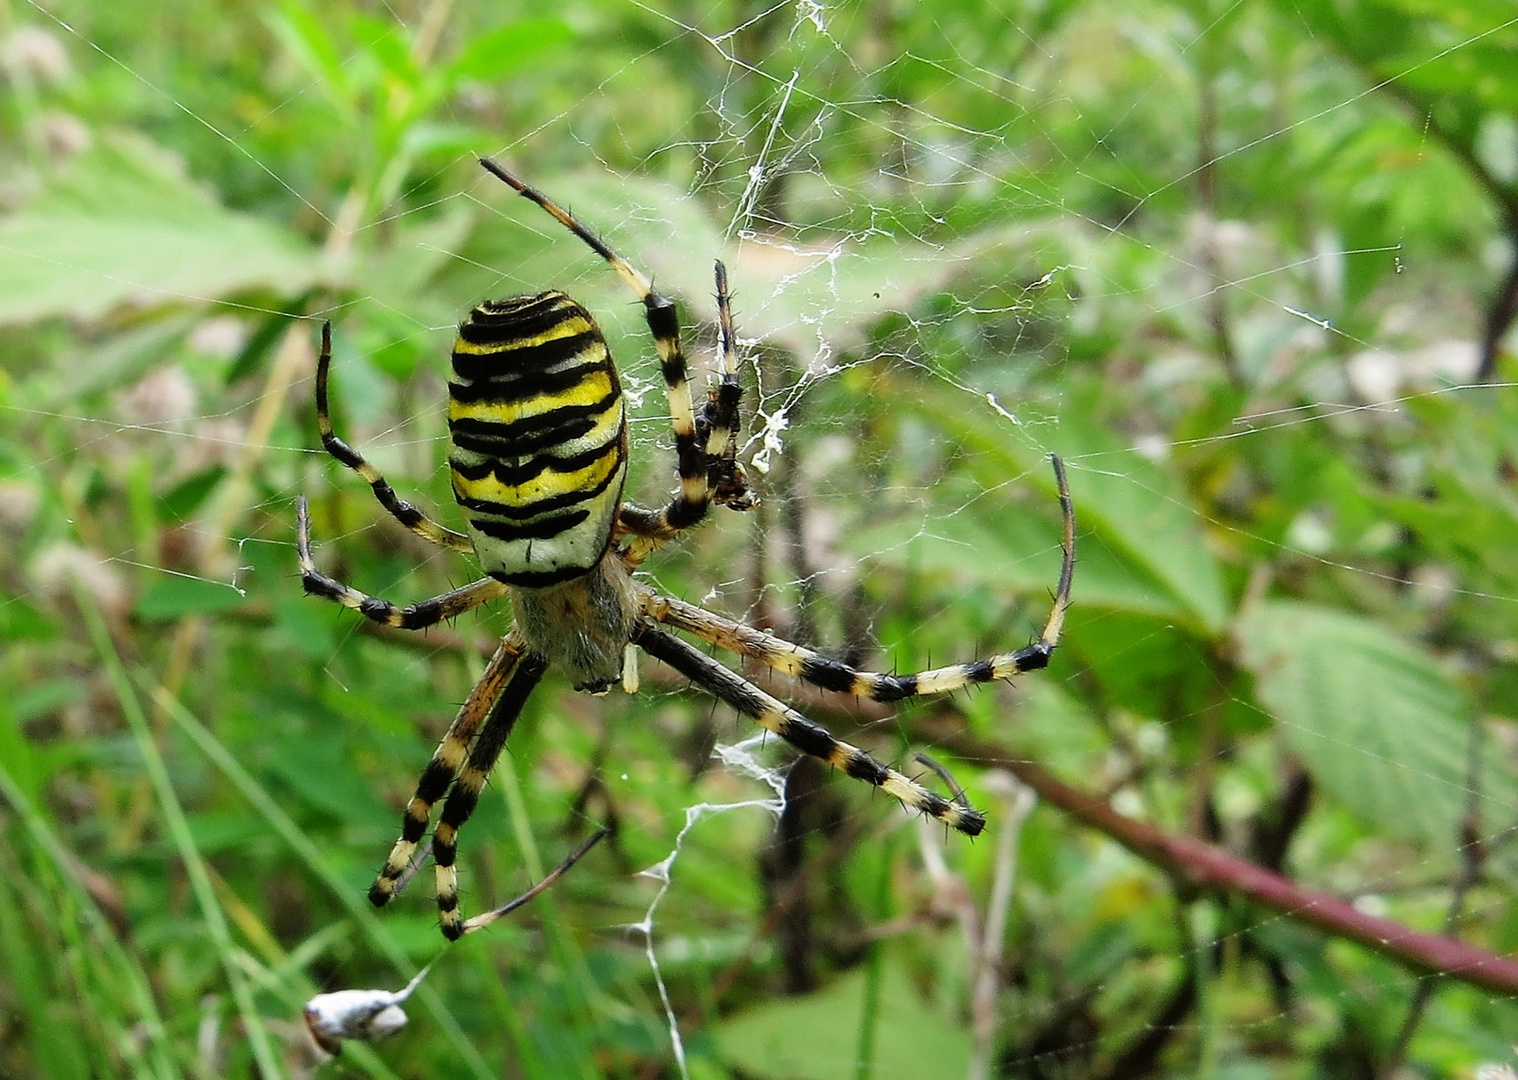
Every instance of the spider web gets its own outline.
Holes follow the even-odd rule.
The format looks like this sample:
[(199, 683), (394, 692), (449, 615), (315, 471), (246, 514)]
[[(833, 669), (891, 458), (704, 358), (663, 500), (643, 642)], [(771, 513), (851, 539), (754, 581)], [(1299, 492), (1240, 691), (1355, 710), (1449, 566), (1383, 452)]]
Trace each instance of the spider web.
[[(199, 1041), (179, 1055), (213, 1071), (251, 1057), (266, 1074), (305, 1070), (280, 1022), (314, 986), (399, 985), (436, 952), (423, 883), (377, 920), (355, 907), (432, 742), (504, 624), (499, 611), (399, 644), (297, 595), (291, 522), (297, 493), (319, 506), (318, 559), (367, 591), (406, 603), (465, 581), (469, 565), (412, 542), (315, 448), (310, 376), (317, 323), (334, 320), (339, 425), (405, 494), (450, 524), (442, 356), (470, 302), (562, 287), (601, 318), (634, 405), (633, 496), (654, 505), (672, 485), (666, 400), (639, 310), (601, 260), (470, 162), (491, 153), (562, 203), (680, 301), (698, 391), (714, 357), (712, 259), (728, 264), (747, 390), (744, 459), (765, 500), (751, 515), (724, 512), (648, 564), (657, 587), (866, 666), (911, 671), (1020, 645), (1043, 622), (1060, 555), (1049, 453), (1065, 458), (1082, 530), (1068, 638), (1047, 673), (900, 713), (826, 701), (778, 678), (757, 681), (900, 767), (923, 745), (993, 818), (985, 842), (945, 838), (842, 777), (826, 782), (647, 662), (642, 695), (589, 701), (549, 682), (516, 733), (489, 800), (462, 834), (466, 906), (514, 895), (608, 813), (621, 820), (617, 859), (591, 857), (521, 919), (456, 947), (495, 961), (443, 961), (417, 995), (429, 1034), (354, 1059), (370, 1075), (456, 1068), (494, 1076), (501, 1024), (521, 1075), (574, 1075), (597, 1050), (607, 1075), (942, 1076), (1265, 1075), (1272, 1067), (1343, 1076), (1354, 1063), (1465, 1077), (1511, 1064), (1512, 991), (1457, 986), (1461, 964), (1392, 959), (1302, 926), (1306, 892), (1274, 910), (1227, 875), (1221, 894), (1172, 886), (1138, 839), (1057, 800), (1084, 791), (1125, 819), (1270, 866), (1269, 840), (1290, 844), (1286, 879), (1364, 914), (1511, 955), (1515, 599), (1513, 387), (1481, 372), (1490, 299), (1513, 254), (1497, 220), (1518, 176), (1508, 59), (1518, 21), (1502, 4), (1469, 3), (1447, 18), (1392, 1), (1314, 12), (1284, 3), (590, 6), (555, 12), (454, 7), (156, 13), (158, 34), (91, 5), (22, 5), (0, 53), (14, 100), (0, 237), (0, 342), (9, 433), (0, 467), (5, 629), (17, 693), (1, 720), (6, 806), (35, 831), (7, 851), (35, 884), (12, 897), (23, 919), (63, 910), (65, 943), (95, 942), (91, 910), (172, 940), (168, 911), (203, 928), (212, 950), (154, 946), (77, 985), (158, 984), (119, 1021), (174, 1041), (198, 1017)], [(177, 847), (158, 826), (165, 800), (127, 765), (166, 760), (187, 824)], [(188, 905), (174, 866), (201, 860), (209, 892)], [(785, 897), (818, 926), (811, 936), (771, 914)], [(508, 1016), (514, 1008), (564, 1036), (567, 1052)]]

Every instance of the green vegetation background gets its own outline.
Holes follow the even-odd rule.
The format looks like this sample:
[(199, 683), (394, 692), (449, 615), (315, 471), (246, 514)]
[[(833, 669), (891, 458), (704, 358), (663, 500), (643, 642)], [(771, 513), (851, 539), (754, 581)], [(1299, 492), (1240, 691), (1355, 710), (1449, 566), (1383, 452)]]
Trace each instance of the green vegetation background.
[[(0, 1076), (673, 1076), (672, 1014), (690, 1077), (1336, 1077), (1472, 1075), (1477, 1063), (1512, 1061), (1513, 998), (1414, 970), (1227, 896), (1197, 895), (1047, 805), (1025, 819), (996, 757), (1028, 758), (1135, 817), (1208, 840), (1419, 929), (1452, 932), (1500, 955), (1518, 949), (1512, 842), (1518, 659), (1518, 407), (1504, 335), (1518, 296), (1518, 26), (1507, 0), (1423, 0), (762, 4), (146, 4), (0, 4), (0, 639)], [(1066, 457), (1080, 521), (1080, 564), (1066, 640), (1047, 674), (887, 715), (797, 692), (813, 714), (895, 760), (928, 745), (993, 818), (981, 843), (942, 837), (846, 779), (793, 769), (784, 822), (753, 806), (687, 819), (687, 807), (764, 799), (767, 787), (709, 752), (749, 732), (648, 664), (643, 695), (585, 699), (553, 680), (537, 695), (463, 844), (464, 903), (471, 912), (520, 892), (603, 820), (617, 833), (532, 908), (442, 954), (399, 1037), (319, 1065), (298, 1016), (318, 990), (399, 986), (440, 951), (426, 873), (383, 915), (362, 900), (416, 776), (503, 625), (499, 610), (408, 640), (299, 593), (293, 542), (293, 497), (311, 496), (321, 565), (365, 589), (407, 602), (464, 582), (473, 568), (416, 542), (318, 448), (310, 383), (319, 320), (335, 321), (337, 423), (410, 496), (451, 522), (440, 406), (452, 324), (482, 297), (565, 286), (601, 314), (637, 397), (635, 492), (651, 503), (671, 484), (658, 376), (634, 306), (593, 255), (473, 164), (493, 153), (575, 210), (682, 301), (691, 353), (710, 358), (713, 257), (733, 271), (752, 418), (773, 440), (761, 511), (716, 519), (651, 566), (660, 586), (862, 662), (905, 670), (1022, 643), (1043, 618), (1059, 561), (1049, 451)], [(651, 926), (667, 1011), (640, 931), (659, 884), (645, 875), (679, 846)], [(1016, 876), (1004, 922), (992, 895)]]

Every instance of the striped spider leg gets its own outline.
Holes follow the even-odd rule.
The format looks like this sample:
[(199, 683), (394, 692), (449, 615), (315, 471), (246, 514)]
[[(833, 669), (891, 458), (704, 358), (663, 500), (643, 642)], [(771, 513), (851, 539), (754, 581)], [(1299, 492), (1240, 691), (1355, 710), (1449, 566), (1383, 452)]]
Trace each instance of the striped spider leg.
[(487, 577), (455, 590), (403, 608), (364, 593), (329, 576), (317, 568), (311, 555), (309, 507), (305, 495), (299, 495), (296, 501), (297, 523), (297, 548), (303, 586), (306, 593), (326, 598), (358, 612), (373, 621), (391, 627), (412, 630), (424, 629), (453, 618), (505, 594), (505, 586)]
[[(480, 750), (470, 748), (482, 725), (504, 725), (509, 732), (528, 690), (541, 678), (541, 670), (518, 670), (525, 655), (525, 646), (515, 634), (508, 634), (501, 642), (420, 776), (415, 792), (405, 808), (401, 833), (369, 893), (370, 902), (382, 907), (394, 897), (431, 819), (433, 808), (466, 769), (475, 777), (474, 796), (482, 783)], [(472, 799), (459, 803), (444, 835), (433, 839), (440, 884), (447, 866), (449, 883), (453, 884), (453, 867), (459, 811)], [(507, 702), (508, 690), (517, 700), (514, 708)]]
[(711, 464), (708, 479), (715, 501), (734, 510), (745, 511), (757, 506), (757, 498), (749, 488), (745, 472), (736, 460), (741, 424), (741, 386), (738, 375), (736, 342), (725, 266), (719, 259), (714, 269), (718, 310), (718, 356), (721, 378), (709, 388), (707, 401), (697, 422), (698, 436), (704, 431), (707, 435), (706, 448)]
[(738, 509), (747, 509), (755, 503), (736, 459), (740, 391), (725, 268), (719, 260), (715, 266), (719, 320), (719, 359), (722, 372), (698, 418), (694, 410), (674, 300), (655, 291), (649, 280), (561, 206), (490, 159), (481, 158), (481, 166), (552, 216), (607, 262), (643, 303), (647, 322), (656, 347), (666, 388), (675, 443), (680, 487), (669, 503), (655, 512), (623, 503), (618, 519), (622, 530), (638, 538), (631, 547), (632, 563), (640, 562), (654, 549), (701, 521), (713, 499)]
[[(756, 507), (759, 498), (750, 490), (745, 470), (736, 460), (741, 424), (741, 386), (738, 373), (730, 293), (724, 264), (719, 259), (714, 266), (718, 312), (718, 361), (721, 377), (708, 388), (707, 399), (695, 420), (696, 438), (708, 461), (707, 476), (708, 501), (742, 512)], [(700, 520), (699, 516), (683, 527), (673, 524), (674, 502), (660, 513), (624, 503), (619, 520), (622, 531), (635, 537), (621, 552), (631, 567), (641, 564), (649, 554)]]
[(324, 448), (343, 465), (356, 472), (369, 484), (379, 502), (398, 522), (425, 540), (455, 552), (472, 553), (473, 547), (469, 537), (449, 529), (433, 521), (410, 503), (400, 499), (386, 480), (364, 457), (336, 434), (330, 419), (328, 389), (332, 346), (330, 322), (323, 322), (321, 348), (318, 359), (315, 388), (318, 427)]
[[(407, 1018), (403, 1007), (434, 965), (428, 963), (398, 992), (369, 989), (336, 990), (319, 994), (309, 999), (303, 1011), (306, 1024), (314, 1040), (329, 1055), (338, 1056), (345, 1041), (371, 1042), (391, 1036), (406, 1026)], [(612, 830), (603, 826), (536, 884), (505, 905), (470, 919), (463, 924), (462, 933), (468, 933), (488, 926), (528, 903), (553, 885)]]
[[(433, 854), (436, 876), (436, 897), (442, 933), (450, 940), (457, 940), (469, 929), (459, 914), (456, 862), (458, 832), (473, 813), (484, 787), (529, 696), (547, 670), (547, 660), (529, 651), (523, 655), (500, 693), (489, 703), (487, 716), (448, 794), (433, 835)], [(446, 734), (432, 762), (437, 764), (450, 740)], [(387, 863), (376, 883), (376, 888), (392, 868), (393, 861)], [(408, 807), (406, 827), (415, 820)], [(461, 738), (454, 743), (461, 750), (467, 742)], [(376, 898), (371, 890), (371, 903)]]
[(985, 828), (985, 818), (981, 813), (929, 791), (910, 778), (882, 764), (861, 749), (836, 739), (827, 729), (803, 716), (689, 643), (662, 631), (646, 619), (634, 629), (634, 641), (640, 648), (690, 679), (693, 683), (800, 750), (882, 790), (898, 799), (910, 810), (922, 812), (969, 836), (976, 836)]
[[(509, 633), (502, 641), (425, 768), (404, 811), (402, 831), (368, 893), (371, 903), (382, 908), (394, 897), (413, 860), (437, 802), (448, 795), (433, 835), (432, 853), (436, 877), (436, 894), (442, 931), (451, 941), (500, 917), (479, 916), (465, 924), (459, 914), (456, 864), (458, 832), (476, 807), (480, 795), (529, 696), (547, 669), (547, 661), (528, 650), (520, 635)], [(336, 601), (384, 625), (407, 629), (425, 628), (503, 595), (507, 587), (490, 578), (404, 609), (369, 596), (318, 571), (311, 560), (309, 533), (309, 514), (304, 495), (297, 498), (297, 545), (306, 592)]]
[(436, 897), (442, 933), (451, 941), (490, 924), (540, 892), (605, 834), (602, 830), (536, 889), (504, 907), (464, 921), (459, 912), (456, 860), (458, 833), (470, 817), (529, 696), (541, 680), (549, 665), (542, 657), (528, 651), (519, 635), (511, 632), (503, 640), (428, 763), (405, 810), (401, 834), (369, 892), (370, 902), (381, 908), (393, 898), (414, 857), (437, 802), (447, 796), (433, 835), (432, 851), (436, 880)]
[(805, 752), (893, 794), (911, 809), (922, 811), (969, 835), (979, 834), (985, 819), (977, 812), (942, 799), (847, 744), (837, 741), (826, 731), (687, 644), (651, 627), (657, 623), (690, 633), (708, 643), (824, 689), (882, 702), (949, 693), (972, 685), (1005, 679), (1046, 667), (1059, 641), (1070, 600), (1075, 556), (1075, 519), (1063, 461), (1052, 454), (1063, 524), (1061, 572), (1049, 616), (1038, 639), (1024, 648), (975, 661), (907, 675), (863, 672), (808, 649), (646, 588), (640, 595), (645, 619), (635, 639), (640, 646), (724, 701)]
[[(308, 594), (325, 597), (352, 609), (381, 624), (404, 629), (423, 629), (454, 617), (505, 594), (505, 586), (487, 577), (442, 595), (403, 608), (368, 595), (320, 572), (311, 556), (309, 508), (305, 495), (297, 496), (297, 547), (303, 586)], [(437, 524), (410, 503), (400, 499), (379, 471), (335, 433), (330, 419), (328, 391), (331, 350), (331, 327), (328, 321), (322, 326), (322, 344), (317, 366), (316, 395), (318, 425), (324, 448), (340, 463), (358, 473), (369, 485), (382, 506), (401, 524), (424, 539), (446, 549), (464, 552), (474, 551), (469, 537)]]
[(472, 917), (461, 924), (460, 936), (485, 928), (529, 902), (554, 884), (602, 839), (611, 834), (612, 828), (602, 825), (573, 852), (536, 884), (519, 896), (498, 908)]
[[(480, 916), (466, 924), (459, 915), (456, 862), (458, 832), (471, 814), (526, 701), (546, 671), (547, 661), (528, 651), (520, 636), (511, 632), (502, 641), (433, 754), (404, 812), (402, 831), (367, 895), (377, 908), (390, 903), (409, 869), (438, 801), (447, 795), (433, 838), (432, 850), (440, 921), (444, 935), (453, 940), (498, 918)], [(386, 625), (413, 630), (429, 626), (499, 596), (505, 587), (488, 578), (452, 593), (403, 609), (366, 595), (322, 574), (310, 565), (308, 513), (303, 495), (297, 500), (298, 544), (307, 591), (336, 601)]]

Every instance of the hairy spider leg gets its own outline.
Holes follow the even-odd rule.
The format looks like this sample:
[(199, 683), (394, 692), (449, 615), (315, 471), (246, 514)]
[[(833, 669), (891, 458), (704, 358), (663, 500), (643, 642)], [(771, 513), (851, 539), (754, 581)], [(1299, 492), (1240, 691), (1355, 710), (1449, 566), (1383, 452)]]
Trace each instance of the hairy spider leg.
[(305, 495), (299, 495), (296, 501), (297, 527), (297, 547), (303, 587), (307, 594), (324, 597), (351, 609), (380, 624), (410, 630), (423, 629), (455, 617), (505, 594), (506, 587), (489, 578), (481, 579), (455, 590), (402, 608), (353, 588), (321, 572), (315, 565), (311, 554), (309, 509)]
[(863, 750), (837, 739), (822, 727), (758, 688), (690, 644), (656, 628), (651, 622), (640, 622), (633, 638), (640, 647), (690, 679), (693, 683), (802, 751), (882, 790), (901, 801), (908, 809), (924, 813), (967, 835), (977, 836), (985, 827), (985, 818), (977, 811), (933, 793), (911, 779), (877, 761)]
[(660, 623), (690, 633), (722, 649), (748, 657), (772, 669), (827, 690), (880, 702), (893, 702), (911, 697), (947, 694), (969, 686), (1005, 679), (1047, 666), (1059, 640), (1070, 601), (1075, 555), (1075, 519), (1063, 461), (1051, 454), (1063, 520), (1062, 567), (1051, 610), (1039, 638), (1024, 648), (965, 663), (904, 675), (861, 671), (808, 649), (679, 600), (645, 589), (641, 593), (644, 614)]
[(468, 757), (471, 741), (500, 703), (525, 652), (524, 644), (514, 633), (503, 639), (439, 744), (419, 780), (414, 794), (405, 808), (401, 832), (368, 895), (374, 906), (382, 907), (393, 898), (414, 857), (418, 846), (430, 822), (432, 810), (458, 776)]
[(315, 388), (318, 426), (324, 449), (343, 465), (359, 474), (370, 486), (381, 505), (401, 524), (417, 535), (439, 546), (461, 553), (471, 553), (473, 549), (468, 537), (436, 523), (410, 503), (399, 498), (389, 483), (364, 457), (336, 434), (330, 419), (328, 391), (331, 350), (331, 322), (323, 322), (321, 351), (318, 357)]

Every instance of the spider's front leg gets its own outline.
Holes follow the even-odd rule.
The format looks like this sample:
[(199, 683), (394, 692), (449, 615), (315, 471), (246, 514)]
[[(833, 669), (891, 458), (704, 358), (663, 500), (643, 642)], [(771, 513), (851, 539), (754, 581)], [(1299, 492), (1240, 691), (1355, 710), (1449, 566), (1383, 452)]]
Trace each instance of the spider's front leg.
[(319, 433), (325, 450), (343, 465), (357, 473), (371, 488), (378, 501), (399, 523), (429, 542), (460, 553), (471, 553), (473, 549), (469, 538), (435, 522), (410, 503), (400, 498), (381, 473), (356, 450), (337, 435), (331, 421), (328, 390), (332, 349), (331, 322), (323, 322), (321, 348), (318, 358), (315, 385), (316, 408)]
[(1075, 557), (1075, 519), (1063, 461), (1056, 455), (1051, 455), (1059, 496), (1063, 527), (1061, 571), (1050, 612), (1038, 639), (1022, 648), (961, 664), (903, 675), (861, 671), (807, 648), (715, 614), (692, 604), (644, 588), (640, 599), (645, 615), (663, 624), (690, 633), (711, 644), (826, 690), (881, 702), (895, 702), (911, 697), (947, 694), (969, 686), (1002, 680), (1046, 667), (1059, 642), (1070, 601)]
[(653, 550), (703, 519), (712, 500), (743, 510), (754, 504), (743, 471), (736, 461), (740, 393), (725, 267), (718, 261), (715, 269), (721, 338), (718, 351), (723, 374), (697, 416), (688, 381), (689, 374), (680, 339), (680, 324), (674, 301), (654, 289), (651, 281), (558, 204), (490, 159), (481, 158), (481, 166), (548, 213), (606, 261), (644, 306), (646, 321), (654, 341), (664, 379), (676, 451), (680, 489), (661, 510), (649, 510), (625, 504), (618, 519), (622, 532), (636, 537), (622, 555), (629, 565), (637, 565)]
[(731, 298), (724, 264), (720, 260), (715, 263), (714, 272), (718, 310), (718, 354), (720, 377), (708, 390), (708, 397), (697, 420), (697, 441), (703, 444), (709, 460), (708, 481), (712, 501), (735, 510), (746, 511), (757, 505), (757, 499), (749, 488), (746, 473), (736, 459), (741, 425), (741, 384), (738, 375), (736, 341), (731, 310)]
[[(623, 549), (623, 558), (631, 567), (639, 564), (654, 550), (702, 520), (711, 502), (739, 511), (747, 511), (759, 504), (737, 455), (741, 418), (741, 385), (738, 372), (730, 296), (724, 263), (715, 262), (719, 335), (718, 342), (719, 378), (709, 386), (700, 414), (694, 414), (694, 434), (687, 447), (682, 446), (677, 397), (690, 398), (682, 362), (677, 384), (668, 383), (678, 455), (694, 452), (695, 460), (679, 456), (680, 491), (663, 510), (653, 511), (628, 504), (622, 506), (618, 521), (622, 532), (637, 538)], [(704, 477), (696, 483), (691, 466), (704, 466)]]

